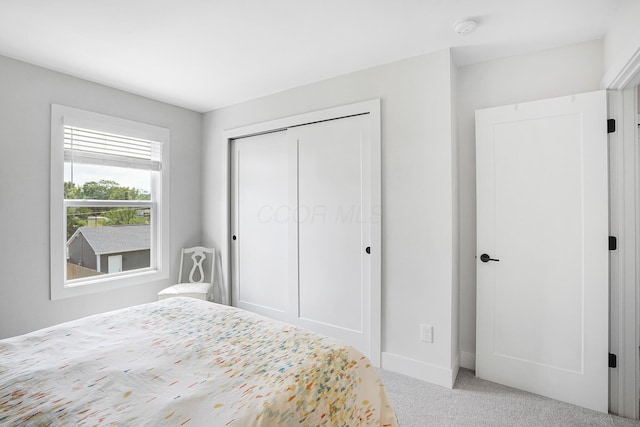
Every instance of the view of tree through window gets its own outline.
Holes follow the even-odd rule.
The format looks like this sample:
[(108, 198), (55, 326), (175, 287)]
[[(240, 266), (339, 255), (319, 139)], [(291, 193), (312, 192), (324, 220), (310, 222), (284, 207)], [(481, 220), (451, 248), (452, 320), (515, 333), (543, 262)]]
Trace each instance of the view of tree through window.
[[(150, 210), (146, 208), (116, 207), (78, 206), (80, 207), (69, 207), (67, 211), (67, 239), (71, 238), (80, 226), (108, 226), (123, 225), (150, 224)], [(64, 183), (64, 199), (83, 200), (151, 200), (150, 192), (140, 189), (123, 186), (112, 180), (88, 181), (81, 185), (68, 181)]]
[[(153, 219), (152, 198), (150, 191), (150, 177), (149, 172), (109, 166), (74, 164), (70, 162), (65, 164), (66, 170), (64, 185), (64, 194), (66, 209), (66, 235), (67, 267), (66, 280), (72, 280), (151, 267), (151, 224)], [(115, 179), (122, 179), (127, 185), (122, 184)]]

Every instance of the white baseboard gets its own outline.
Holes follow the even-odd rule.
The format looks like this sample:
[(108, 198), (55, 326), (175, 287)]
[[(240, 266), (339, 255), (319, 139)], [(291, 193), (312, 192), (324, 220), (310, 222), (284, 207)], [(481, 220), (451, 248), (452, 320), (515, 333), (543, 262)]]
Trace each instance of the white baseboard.
[(470, 369), (475, 371), (475, 353), (465, 351), (461, 351), (460, 354), (460, 364), (462, 368)]
[(382, 368), (438, 385), (448, 388), (452, 388), (460, 366), (460, 359), (457, 357), (451, 369), (449, 369), (434, 365), (391, 353), (382, 352)]

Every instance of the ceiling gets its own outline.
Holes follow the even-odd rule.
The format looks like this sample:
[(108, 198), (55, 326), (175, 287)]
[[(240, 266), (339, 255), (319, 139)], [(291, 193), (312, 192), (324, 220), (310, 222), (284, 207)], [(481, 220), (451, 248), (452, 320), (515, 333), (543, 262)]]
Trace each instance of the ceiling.
[[(201, 112), (207, 111), (358, 70), (451, 47), (458, 66), (604, 37), (620, 0), (139, 0), (0, 0), (0, 54), (89, 80)], [(465, 37), (457, 36), (452, 27), (455, 20), (475, 16), (480, 24), (475, 32)]]

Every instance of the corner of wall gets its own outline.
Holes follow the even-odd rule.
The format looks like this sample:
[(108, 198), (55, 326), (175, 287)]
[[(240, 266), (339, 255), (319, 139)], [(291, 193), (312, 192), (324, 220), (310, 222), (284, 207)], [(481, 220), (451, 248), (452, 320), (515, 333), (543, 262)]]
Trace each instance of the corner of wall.
[(450, 102), (451, 150), (452, 166), (451, 170), (452, 180), (452, 262), (451, 317), (451, 362), (454, 367), (459, 363), (459, 338), (460, 334), (459, 307), (459, 297), (460, 285), (459, 281), (460, 271), (460, 253), (459, 249), (460, 229), (459, 200), (460, 195), (458, 170), (459, 164), (459, 156), (457, 122), (457, 68), (450, 50)]
[(462, 368), (469, 369), (475, 371), (475, 353), (462, 350), (460, 352), (460, 367)]
[(459, 357), (456, 357), (453, 365), (449, 368), (442, 367), (389, 352), (382, 352), (382, 368), (444, 387), (451, 389), (455, 382), (458, 372), (460, 368)]

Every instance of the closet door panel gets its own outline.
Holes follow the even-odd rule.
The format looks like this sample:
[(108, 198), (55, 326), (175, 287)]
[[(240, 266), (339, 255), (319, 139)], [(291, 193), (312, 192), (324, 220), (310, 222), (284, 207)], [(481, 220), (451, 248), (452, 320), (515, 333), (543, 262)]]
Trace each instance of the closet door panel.
[(365, 138), (369, 120), (367, 116), (357, 116), (308, 125), (295, 129), (298, 146), (298, 269), (298, 314), (303, 326), (307, 326), (355, 344), (359, 343), (363, 337), (366, 309), (370, 288), (365, 272), (368, 260), (365, 250), (369, 233), (368, 218), (363, 218), (363, 203), (368, 208), (367, 192), (363, 177), (368, 173), (369, 163), (363, 159), (368, 156), (369, 146)]
[(231, 240), (234, 252), (232, 288), (233, 301), (236, 306), (283, 320), (287, 319), (287, 285), (289, 278), (289, 230), (294, 211), (290, 206), (289, 147), (285, 131), (238, 139), (233, 142), (233, 153), (232, 157), (234, 174), (232, 194), (234, 198), (232, 208), (232, 231), (237, 240)]

